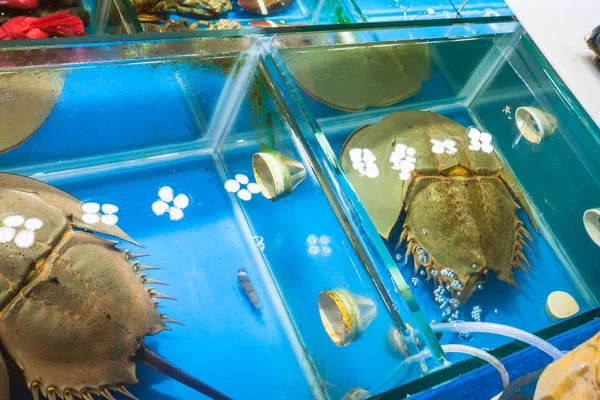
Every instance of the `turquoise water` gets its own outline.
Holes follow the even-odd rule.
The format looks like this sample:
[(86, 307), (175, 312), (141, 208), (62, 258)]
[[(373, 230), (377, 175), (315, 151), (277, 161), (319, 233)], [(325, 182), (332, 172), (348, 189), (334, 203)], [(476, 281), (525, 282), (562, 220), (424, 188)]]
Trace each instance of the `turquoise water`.
[[(471, 311), (477, 306), (481, 308), (481, 321), (506, 324), (534, 333), (559, 324), (562, 330), (568, 329), (569, 321), (556, 321), (545, 313), (545, 300), (552, 291), (564, 291), (572, 295), (579, 305), (580, 313), (598, 307), (598, 268), (600, 264), (600, 250), (589, 238), (583, 229), (582, 216), (584, 211), (600, 203), (599, 169), (598, 158), (593, 156), (599, 151), (598, 131), (553, 73), (539, 58), (539, 54), (527, 37), (517, 35), (491, 35), (472, 39), (440, 40), (432, 39), (428, 41), (432, 62), (431, 76), (412, 97), (387, 107), (370, 107), (359, 113), (346, 112), (324, 104), (298, 87), (296, 94), (298, 98), (324, 135), (335, 156), (339, 157), (343, 143), (353, 131), (366, 124), (375, 124), (394, 111), (417, 109), (437, 112), (468, 127), (476, 127), (493, 135), (495, 147), (516, 176), (527, 195), (542, 226), (537, 234), (529, 224), (528, 229), (534, 236), (533, 253), (525, 252), (533, 268), (533, 279), (520, 270), (515, 273), (518, 289), (491, 277), (461, 309), (459, 320), (472, 321)], [(385, 243), (390, 262), (396, 264), (403, 278), (399, 286), (407, 285), (428, 322), (440, 322), (444, 319), (432, 292), (436, 288), (421, 275), (413, 275), (412, 257), (404, 261), (404, 247), (394, 251), (395, 239)], [(522, 139), (515, 144), (519, 132), (515, 122), (515, 110), (520, 106), (537, 106), (557, 117), (559, 129), (550, 137), (537, 146)], [(510, 338), (477, 333), (462, 335), (443, 333), (440, 343), (459, 343), (492, 350), (511, 342)], [(378, 46), (372, 36), (363, 46)], [(451, 355), (450, 361), (459, 361), (465, 357)], [(283, 48), (280, 53), (289, 52), (295, 50)], [(356, 42), (346, 48), (362, 45)]]
[[(370, 107), (358, 114), (337, 110), (302, 92), (286, 70), (282, 49), (250, 43), (244, 55), (213, 49), (200, 56), (194, 40), (180, 42), (185, 52), (180, 56), (143, 56), (154, 44), (141, 45), (140, 54), (123, 61), (113, 58), (111, 46), (86, 48), (86, 57), (100, 60), (64, 67), (65, 84), (60, 97), (42, 127), (22, 146), (0, 155), (0, 169), (41, 179), (85, 201), (118, 205), (119, 226), (145, 247), (136, 251), (151, 254), (142, 261), (160, 268), (150, 275), (171, 285), (158, 289), (179, 301), (162, 300), (160, 310), (185, 324), (147, 339), (148, 346), (166, 359), (236, 399), (275, 398), (340, 398), (352, 388), (360, 387), (380, 392), (422, 377), (441, 365), (435, 360), (400, 371), (386, 386), (380, 384), (396, 369), (403, 357), (389, 348), (389, 329), (413, 327), (417, 340), (407, 340), (409, 354), (425, 348), (440, 352), (427, 323), (440, 320), (440, 311), (432, 296), (433, 285), (420, 277), (414, 287), (412, 272), (379, 237), (337, 163), (343, 141), (356, 129), (367, 123), (376, 123), (395, 110), (416, 109), (436, 111), (460, 123), (491, 132), (498, 151), (526, 191), (542, 224), (529, 258), (534, 268), (534, 279), (516, 271), (520, 291), (491, 277), (466, 305), (463, 320), (471, 320), (470, 309), (481, 306), (482, 320), (515, 326), (534, 333), (549, 326), (569, 327), (547, 318), (542, 307), (549, 292), (567, 290), (579, 303), (581, 312), (597, 307), (600, 249), (590, 241), (580, 224), (584, 209), (600, 206), (598, 151), (598, 131), (537, 56), (536, 51), (519, 32), (444, 40), (448, 28), (431, 31), (398, 29), (355, 36), (355, 47), (386, 40), (418, 39), (426, 36), (432, 62), (431, 76), (414, 96), (387, 107)], [(317, 300), (321, 291), (343, 289), (371, 300), (378, 315), (357, 340), (345, 347), (336, 347), (322, 327)], [(251, 158), (258, 151), (276, 151), (303, 164), (308, 176), (291, 195), (273, 203), (249, 190), (254, 180)], [(554, 114), (560, 129), (538, 146), (522, 140), (515, 144), (514, 110), (521, 105), (534, 105)], [(139, 398), (174, 399), (203, 398), (184, 386), (144, 367), (138, 367), (139, 384), (130, 388)], [(156, 213), (152, 207), (165, 185), (190, 199), (178, 221)], [(442, 335), (440, 343), (460, 343), (488, 349), (498, 348), (510, 340), (476, 333), (465, 341), (451, 334)], [(260, 310), (254, 310), (237, 282), (237, 270), (245, 267), (261, 302)], [(28, 399), (17, 374), (13, 374), (14, 398)], [(512, 24), (488, 32), (512, 32)], [(508, 104), (514, 113), (502, 112)], [(453, 30), (458, 37), (467, 31)]]

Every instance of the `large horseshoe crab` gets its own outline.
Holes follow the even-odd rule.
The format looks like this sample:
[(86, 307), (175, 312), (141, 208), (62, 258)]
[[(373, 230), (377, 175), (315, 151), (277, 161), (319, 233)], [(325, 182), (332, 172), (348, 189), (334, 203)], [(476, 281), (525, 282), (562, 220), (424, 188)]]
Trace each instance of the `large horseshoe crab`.
[(529, 203), (514, 177), (490, 145), (469, 144), (469, 129), (439, 114), (423, 111), (402, 111), (387, 116), (380, 123), (359, 128), (349, 136), (341, 151), (341, 165), (381, 236), (388, 241), (394, 232), (400, 233), (397, 247), (407, 241), (407, 255), (413, 254), (415, 273), (421, 266), (460, 303), (465, 303), (479, 284), (487, 279), (489, 272), (494, 272), (498, 278), (516, 286), (513, 269), (519, 268), (528, 273), (528, 261), (522, 250), (529, 247), (525, 239), (533, 240), (516, 211), (521, 207), (535, 228), (535, 223)]
[[(124, 386), (137, 383), (135, 360), (142, 362), (213, 398), (228, 398), (221, 393), (177, 369), (146, 348), (143, 340), (146, 335), (154, 335), (168, 328), (165, 322), (177, 322), (157, 312), (157, 299), (167, 297), (146, 285), (159, 282), (147, 277), (143, 271), (150, 268), (140, 264), (135, 254), (115, 247), (116, 243), (93, 233), (98, 233), (136, 244), (121, 228), (99, 222), (91, 226), (82, 220), (82, 203), (75, 198), (47, 184), (22, 176), (0, 173), (0, 221), (4, 221), (0, 231), (0, 341), (6, 353), (21, 370), (34, 399), (44, 396), (50, 399), (92, 399), (94, 394), (112, 400), (111, 390), (135, 398)], [(8, 400), (8, 375), (0, 354), (0, 400)]]

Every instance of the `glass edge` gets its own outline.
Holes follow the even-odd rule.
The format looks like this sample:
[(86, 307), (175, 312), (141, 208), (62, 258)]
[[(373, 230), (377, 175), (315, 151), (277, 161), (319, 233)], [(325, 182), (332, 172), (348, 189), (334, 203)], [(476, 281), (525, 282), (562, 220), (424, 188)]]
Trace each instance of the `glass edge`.
[(166, 41), (201, 38), (223, 38), (261, 36), (269, 36), (274, 34), (339, 32), (361, 30), (370, 30), (416, 28), (479, 24), (491, 24), (516, 21), (513, 16), (499, 16), (497, 17), (484, 17), (403, 21), (371, 22), (361, 22), (342, 24), (332, 24), (297, 26), (293, 26), (273, 28), (246, 28), (239, 30), (210, 30), (187, 32), (139, 33), (120, 35), (101, 35), (93, 36), (44, 39), (10, 40), (0, 42), (0, 51), (8, 49), (27, 49), (72, 46), (84, 46), (134, 42)]
[[(382, 241), (373, 224), (347, 180), (327, 139), (297, 93), (299, 89), (291, 83), (291, 76), (280, 58), (276, 49), (272, 49), (268, 53), (273, 60), (274, 66), (291, 98), (309, 129), (299, 129), (300, 135), (304, 141), (303, 146), (312, 152), (312, 161), (326, 178), (320, 183), (335, 213), (358, 254), (398, 328), (403, 330), (407, 328), (403, 318), (398, 311), (399, 300), (419, 326), (412, 328), (425, 339), (437, 362), (444, 358), (444, 353), (419, 306), (413, 296), (409, 287)], [(385, 277), (380, 277), (379, 272), (387, 272), (391, 284), (385, 282)], [(309, 130), (313, 137), (306, 134)], [(393, 292), (399, 295), (392, 297)]]

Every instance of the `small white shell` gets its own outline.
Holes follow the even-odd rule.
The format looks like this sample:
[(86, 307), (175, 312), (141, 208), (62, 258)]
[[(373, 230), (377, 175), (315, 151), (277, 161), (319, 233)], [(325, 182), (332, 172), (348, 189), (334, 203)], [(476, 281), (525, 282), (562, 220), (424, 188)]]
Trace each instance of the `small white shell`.
[(100, 220), (100, 215), (93, 213), (85, 213), (84, 215), (83, 213), (82, 220), (87, 224), (88, 224), (92, 225), (98, 223)]
[(443, 154), (445, 152), (445, 148), (442, 146), (434, 145), (431, 150), (433, 153), (438, 154)]
[(403, 144), (396, 144), (395, 149), (395, 151), (401, 154), (405, 153), (407, 150), (407, 146)]
[(456, 142), (454, 140), (450, 139), (446, 139), (445, 141), (444, 139), (443, 145), (448, 149), (450, 149), (455, 148), (456, 144)]
[(25, 219), (23, 216), (17, 215), (13, 215), (15, 216), (9, 216), (5, 218), (4, 217), (3, 224), (6, 226), (15, 228), (20, 226), (24, 223)]
[(256, 183), (250, 183), (247, 185), (247, 189), (253, 194), (257, 194), (261, 192), (260, 185)]
[(479, 142), (472, 142), (468, 147), (470, 150), (475, 151), (479, 151), (481, 148), (481, 146)]
[(241, 189), (238, 193), (237, 191), (237, 196), (241, 199), (245, 201), (247, 201), (251, 200), (252, 196), (252, 194), (246, 189)]
[(16, 230), (15, 229), (11, 227), (3, 226), (4, 227), (0, 227), (0, 243), (8, 243), (12, 241), (16, 234)]
[(379, 176), (379, 172), (378, 168), (376, 164), (368, 164), (366, 168), (366, 175), (370, 178), (376, 178)]
[(116, 214), (119, 210), (119, 209), (116, 205), (110, 204), (103, 204), (101, 208), (103, 213), (106, 214)]
[(468, 137), (472, 140), (479, 140), (481, 133), (477, 128), (472, 128), (469, 130)]
[(174, 198), (173, 202), (174, 206), (175, 206), (183, 210), (184, 209), (189, 206), (189, 198), (187, 195), (183, 194), (179, 194)]
[(318, 238), (315, 234), (310, 234), (307, 238), (306, 242), (310, 245), (315, 245), (319, 239)]
[(363, 157), (363, 161), (368, 164), (374, 163), (376, 161), (376, 157), (375, 156), (370, 150), (366, 149), (364, 151)]
[(30, 248), (34, 245), (35, 239), (35, 233), (32, 231), (26, 229), (19, 232), (18, 232), (14, 240), (16, 246), (20, 248), (24, 248), (25, 249)]
[(86, 213), (92, 214), (97, 213), (100, 211), (100, 206), (98, 203), (92, 202), (87, 202), (89, 203), (84, 203), (82, 206), (82, 210)]
[(102, 215), (101, 220), (104, 224), (112, 226), (112, 225), (116, 225), (118, 221), (118, 216), (117, 216), (113, 214), (105, 214), (107, 215)]
[(39, 229), (43, 226), (43, 221), (37, 218), (28, 218), (24, 223), (24, 227), (29, 230), (34, 231), (38, 230)]
[(169, 205), (165, 202), (161, 200), (156, 200), (152, 205), (152, 211), (156, 214), (154, 215), (160, 216), (162, 215), (169, 210)]
[(182, 210), (176, 207), (172, 207), (168, 209), (169, 213), (169, 216), (172, 221), (176, 221), (181, 220), (184, 216), (184, 214)]
[(485, 153), (492, 153), (494, 149), (492, 145), (488, 144), (483, 144), (481, 148), (481, 152), (482, 151)]
[(240, 183), (237, 181), (233, 179), (228, 179), (224, 184), (225, 190), (228, 192), (235, 192), (239, 191), (240, 187)]
[(364, 162), (353, 162), (352, 165), (355, 170), (360, 170), (366, 167)]
[(160, 199), (167, 203), (173, 201), (174, 194), (172, 188), (168, 186), (164, 186), (159, 189), (158, 194)]
[(241, 184), (246, 184), (249, 182), (249, 178), (246, 175), (242, 174), (236, 174), (235, 176), (235, 180)]
[(362, 160), (362, 149), (358, 148), (354, 148), (349, 151), (349, 154), (352, 162), (361, 162)]
[(490, 144), (492, 141), (492, 135), (486, 132), (481, 133), (481, 134), (479, 139), (482, 144)]

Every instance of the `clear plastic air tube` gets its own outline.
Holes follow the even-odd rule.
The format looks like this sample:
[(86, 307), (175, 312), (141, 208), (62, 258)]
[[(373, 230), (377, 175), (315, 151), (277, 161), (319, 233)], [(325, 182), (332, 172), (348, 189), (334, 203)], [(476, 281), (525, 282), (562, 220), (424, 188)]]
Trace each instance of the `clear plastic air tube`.
[(483, 322), (461, 322), (459, 323), (442, 323), (430, 325), (434, 332), (448, 331), (457, 333), (464, 332), (474, 332), (496, 334), (512, 338), (523, 342), (535, 347), (549, 355), (556, 361), (565, 354), (557, 348), (546, 341), (534, 335), (522, 330), (508, 326), (499, 324)]
[(443, 351), (447, 353), (461, 353), (468, 354), (472, 356), (483, 360), (487, 362), (496, 368), (499, 372), (501, 376), (502, 384), (504, 389), (510, 384), (508, 372), (502, 363), (495, 357), (485, 351), (482, 350), (475, 347), (457, 344), (447, 344), (442, 346)]
[[(456, 344), (447, 344), (442, 346), (443, 351), (447, 353), (458, 353), (467, 354), (485, 361), (495, 367), (500, 373), (503, 388), (506, 388), (510, 382), (508, 373), (505, 367), (497, 358), (482, 350), (472, 346)], [(402, 375), (404, 369), (410, 365), (419, 362), (424, 359), (431, 357), (430, 349), (424, 349), (424, 350), (401, 361), (399, 365), (381, 382), (370, 390), (369, 393), (374, 395), (379, 393), (392, 384)]]

